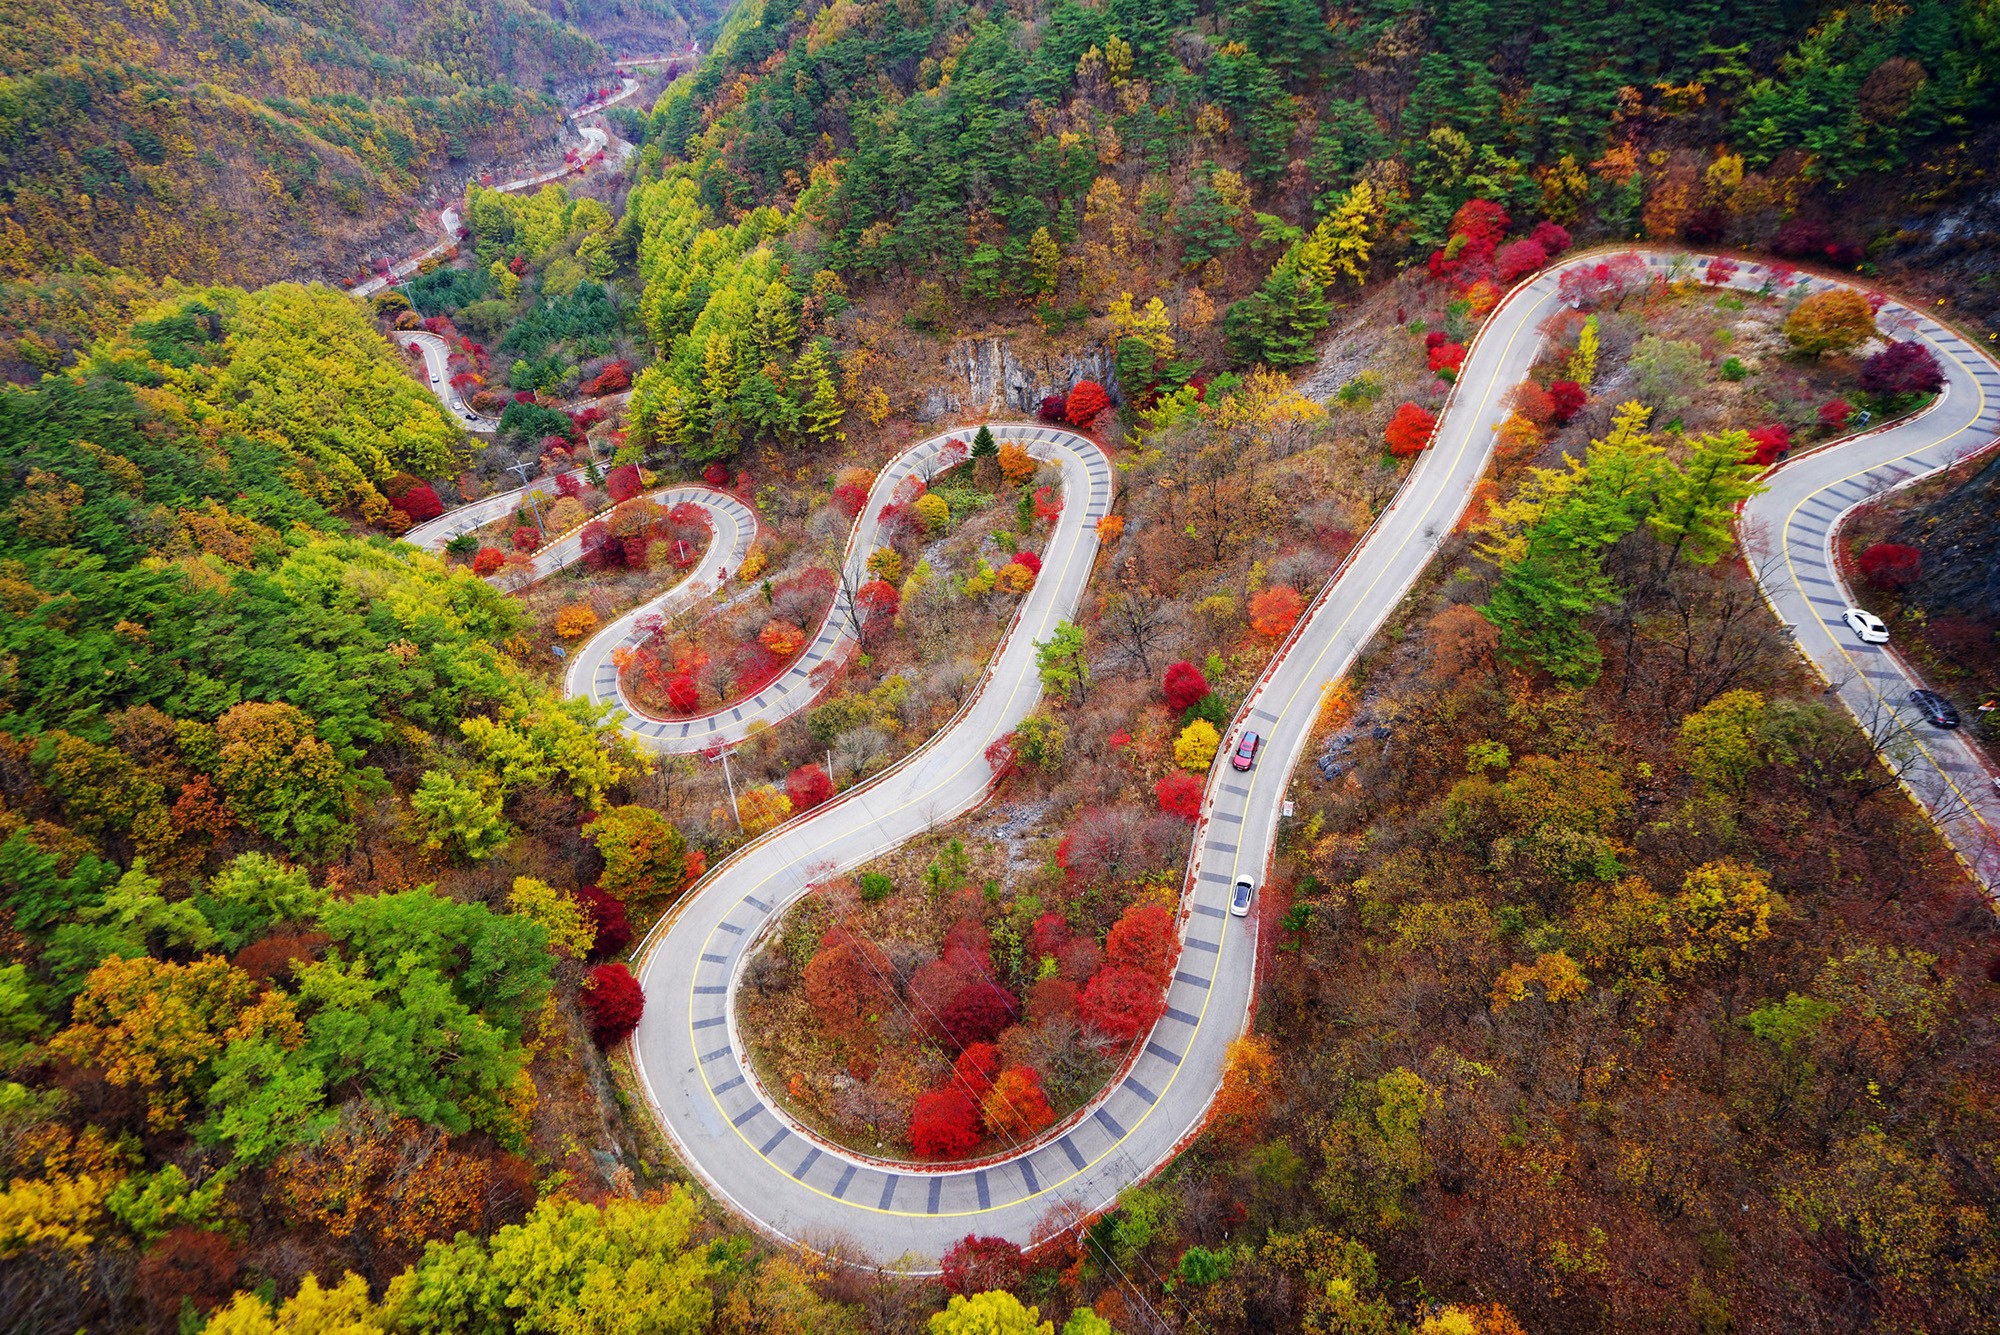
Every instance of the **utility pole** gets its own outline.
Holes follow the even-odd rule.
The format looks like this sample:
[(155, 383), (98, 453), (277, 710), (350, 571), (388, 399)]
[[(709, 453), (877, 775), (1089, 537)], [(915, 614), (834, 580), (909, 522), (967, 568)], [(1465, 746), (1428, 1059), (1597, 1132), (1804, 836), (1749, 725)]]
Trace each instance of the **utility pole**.
[(732, 813), (736, 821), (740, 834), (742, 831), (741, 819), (728, 762), (729, 751), (725, 745), (721, 751), (721, 758), (732, 807)]
[(526, 494), (537, 522), (537, 528), (546, 534), (547, 530), (540, 513), (537, 494), (531, 487), (528, 474), (535, 466), (524, 461), (509, 465), (510, 471), (516, 471), (521, 477)]

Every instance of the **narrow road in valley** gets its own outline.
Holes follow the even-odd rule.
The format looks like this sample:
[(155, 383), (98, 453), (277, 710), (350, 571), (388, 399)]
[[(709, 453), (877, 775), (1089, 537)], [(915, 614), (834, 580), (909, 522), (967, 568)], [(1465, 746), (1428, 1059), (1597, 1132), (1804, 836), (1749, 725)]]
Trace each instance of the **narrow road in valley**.
[[(564, 124), (575, 128), (585, 145), (579, 156), (585, 162), (601, 150), (615, 167), (622, 168), (635, 152), (634, 145), (610, 133), (608, 126), (580, 124), (630, 97), (642, 85), (640, 80), (621, 74), (619, 91), (601, 101), (589, 100), (565, 114)], [(351, 295), (367, 299), (417, 272), (424, 260), (443, 255), (458, 243), (460, 216), (454, 203), (443, 207), (438, 218), (438, 242), (389, 266), (387, 273), (374, 275), (346, 289)], [(506, 193), (529, 189), (570, 176), (578, 168), (565, 161), (555, 167), (498, 184), (490, 188)], [(685, 55), (658, 55), (613, 62), (622, 67), (668, 64), (683, 59), (698, 60), (698, 45)]]
[[(776, 1236), (888, 1260), (935, 1257), (968, 1232), (1026, 1242), (1112, 1204), (1118, 1192), (1159, 1168), (1199, 1129), (1222, 1076), (1228, 1044), (1244, 1030), (1254, 990), (1256, 920), (1228, 916), (1229, 888), (1240, 873), (1262, 881), (1275, 843), (1288, 778), (1306, 745), (1326, 686), (1339, 679), (1401, 602), (1458, 520), (1487, 464), (1508, 391), (1529, 373), (1564, 270), (1595, 256), (1552, 267), (1517, 286), (1493, 312), (1473, 344), (1435, 436), (1392, 503), (1316, 599), (1249, 695), (1219, 756), (1246, 725), (1269, 739), (1253, 771), (1242, 775), (1219, 760), (1209, 779), (1183, 894), (1183, 948), (1162, 1019), (1135, 1058), (1084, 1112), (1013, 1152), (979, 1164), (938, 1168), (876, 1161), (825, 1142), (788, 1115), (749, 1072), (731, 1001), (746, 961), (786, 907), (809, 888), (981, 803), (990, 788), (985, 748), (1011, 730), (1041, 695), (1033, 649), (1078, 602), (1096, 554), (1093, 522), (1109, 501), (1109, 477), (1094, 449), (1072, 448), (1067, 433), (1009, 427), (996, 435), (1034, 441), (1064, 466), (1068, 502), (1037, 582), (974, 696), (938, 738), (870, 782), (755, 841), (719, 865), (640, 948), (637, 965), (649, 1004), (632, 1044), (641, 1082), (688, 1166), (749, 1222)], [(1794, 592), (1809, 573), (1834, 583), (1824, 537), (1844, 508), (1983, 444), (1991, 434), (1992, 368), (1953, 335), (1898, 307), (1885, 307), (1885, 320), (1907, 319), (1954, 366), (1949, 390), (1930, 411), (1887, 432), (1803, 457), (1775, 474), (1772, 493), (1748, 517), (1782, 513)], [(1801, 625), (1800, 646), (1824, 666), (1854, 661), (1818, 619), (1787, 616)], [(617, 640), (611, 633), (594, 664), (577, 663), (572, 686), (609, 693), (601, 667)], [(665, 749), (741, 736), (750, 716), (699, 736), (651, 738)], [(1963, 760), (1939, 765), (1963, 793)], [(1764, 276), (1748, 269), (1731, 284), (1754, 291)], [(858, 525), (848, 559), (872, 545)], [(1781, 614), (1788, 594), (1764, 575)], [(1649, 265), (1672, 266), (1675, 255), (1650, 255)], [(1918, 753), (1948, 755), (1943, 740)]]

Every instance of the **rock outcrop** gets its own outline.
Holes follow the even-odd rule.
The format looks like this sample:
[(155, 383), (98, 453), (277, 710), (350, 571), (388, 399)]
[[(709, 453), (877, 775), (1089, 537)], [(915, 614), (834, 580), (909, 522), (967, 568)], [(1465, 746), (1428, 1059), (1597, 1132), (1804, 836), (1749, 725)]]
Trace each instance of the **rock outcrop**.
[(1074, 352), (1020, 355), (1012, 339), (1001, 337), (961, 339), (948, 353), (949, 382), (924, 394), (918, 415), (925, 421), (966, 414), (1032, 414), (1045, 396), (1067, 393), (1079, 380), (1094, 380), (1106, 389), (1114, 403), (1121, 402), (1111, 351), (1099, 343)]

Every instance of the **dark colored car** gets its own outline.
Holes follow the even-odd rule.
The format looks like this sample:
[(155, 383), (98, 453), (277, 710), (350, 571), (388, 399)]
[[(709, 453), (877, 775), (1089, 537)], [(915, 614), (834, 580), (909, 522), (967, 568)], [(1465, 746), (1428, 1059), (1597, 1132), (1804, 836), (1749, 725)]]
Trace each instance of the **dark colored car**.
[(1258, 752), (1263, 741), (1255, 731), (1245, 731), (1231, 759), (1232, 767), (1239, 771), (1248, 771), (1253, 767)]
[(1937, 727), (1949, 729), (1960, 727), (1960, 718), (1954, 706), (1937, 692), (1927, 689), (1917, 689), (1910, 693), (1909, 700), (1930, 723)]

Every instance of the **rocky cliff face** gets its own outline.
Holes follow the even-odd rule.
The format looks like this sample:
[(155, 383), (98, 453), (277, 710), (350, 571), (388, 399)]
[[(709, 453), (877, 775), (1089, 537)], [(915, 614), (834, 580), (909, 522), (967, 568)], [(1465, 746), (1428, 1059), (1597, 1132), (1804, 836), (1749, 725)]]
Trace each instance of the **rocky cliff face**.
[(1972, 479), (1926, 507), (1909, 512), (1894, 540), (1919, 547), (1923, 553), (1922, 575), (1906, 596), (1933, 616), (1959, 616), (2000, 629), (2000, 456), (1989, 461)]
[(948, 353), (949, 384), (926, 392), (918, 414), (926, 421), (950, 416), (987, 413), (1032, 414), (1044, 397), (1067, 393), (1079, 380), (1092, 379), (1106, 388), (1114, 403), (1121, 402), (1110, 348), (1095, 343), (1078, 352), (1022, 355), (1010, 338), (992, 337), (960, 340)]

